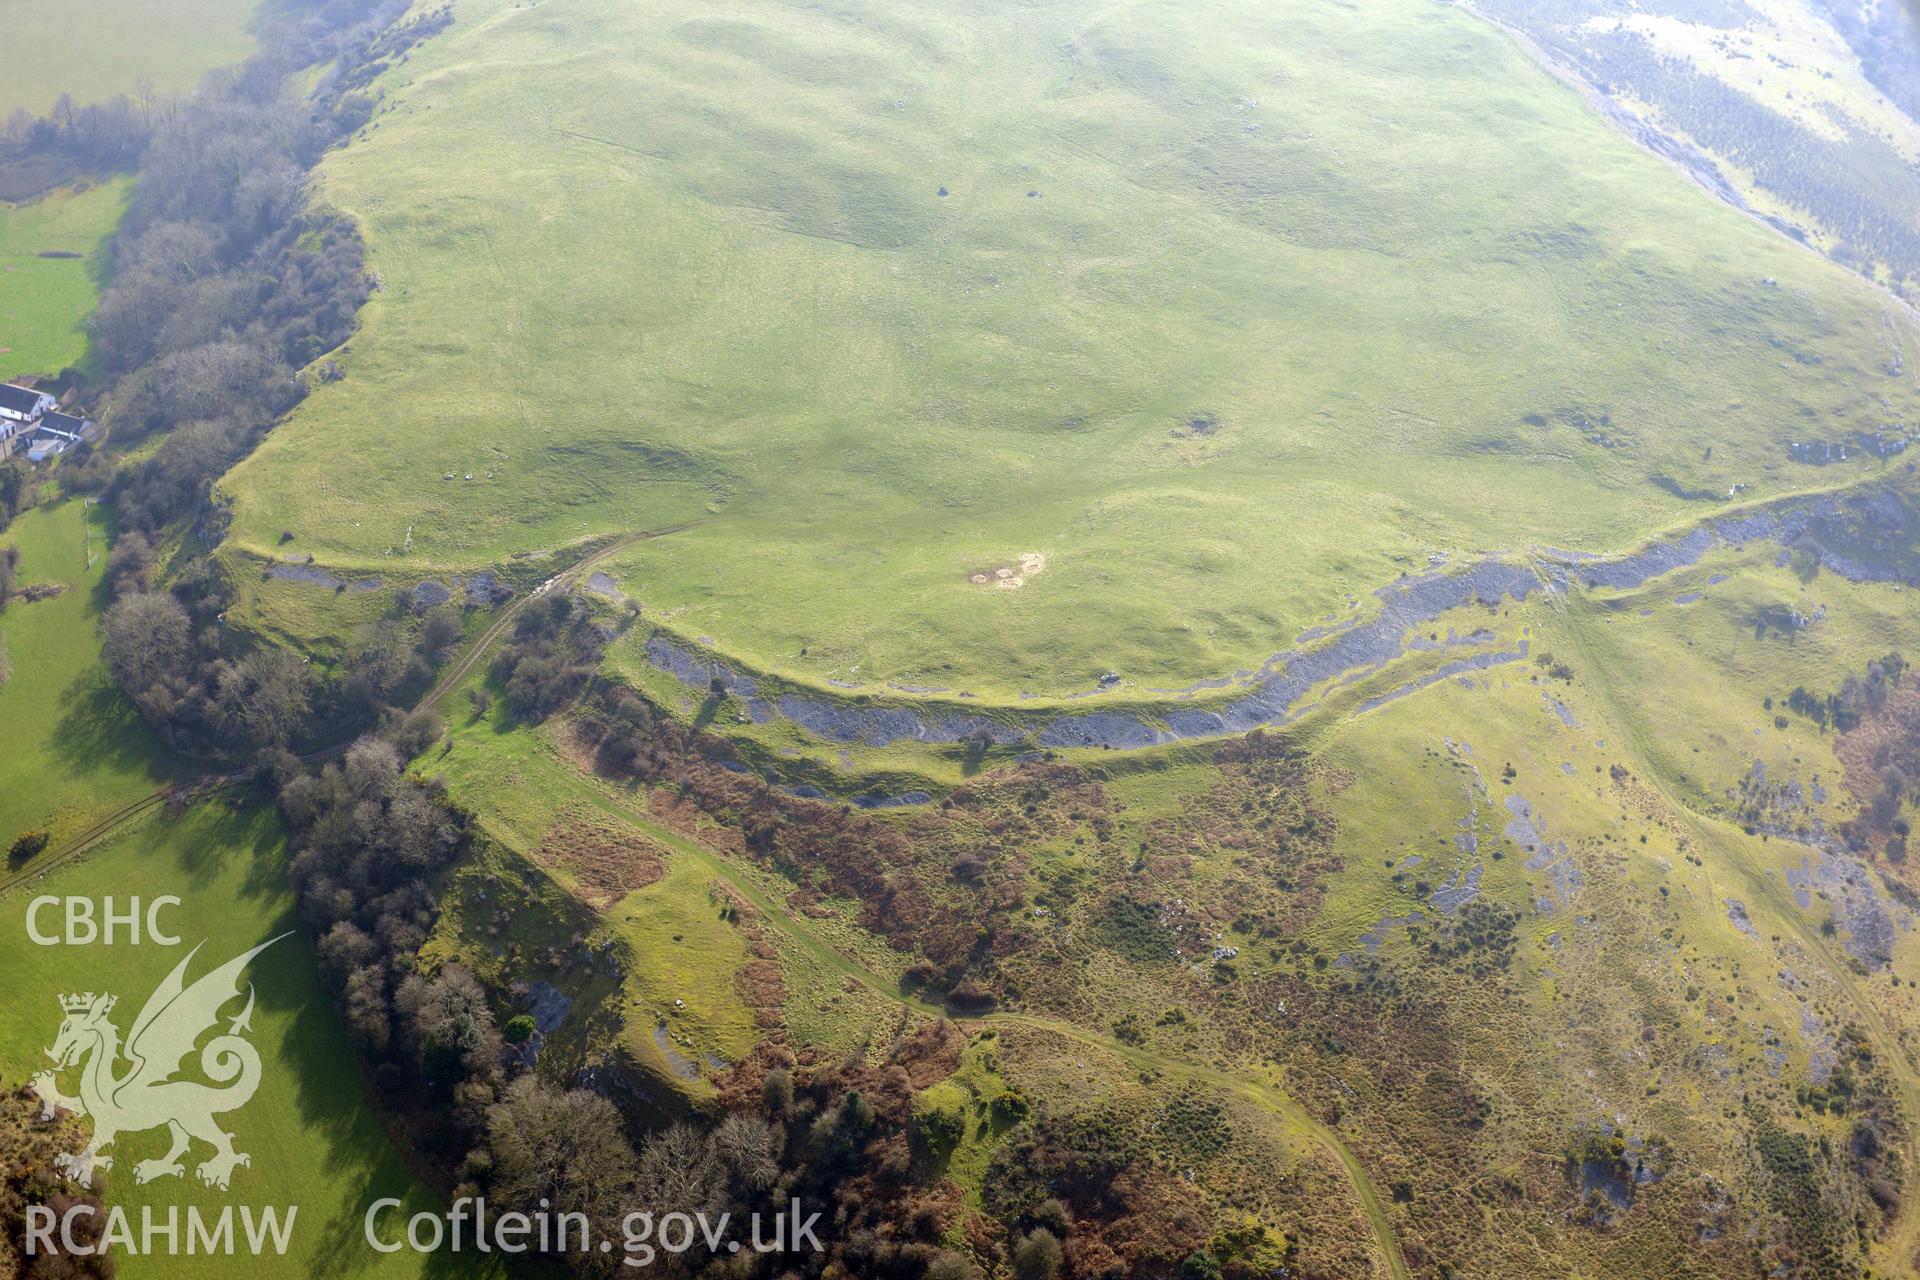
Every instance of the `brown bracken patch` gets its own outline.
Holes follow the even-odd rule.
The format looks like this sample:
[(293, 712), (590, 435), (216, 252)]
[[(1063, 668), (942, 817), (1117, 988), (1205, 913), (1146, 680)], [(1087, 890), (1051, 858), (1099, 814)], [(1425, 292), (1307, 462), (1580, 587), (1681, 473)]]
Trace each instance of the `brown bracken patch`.
[(603, 909), (619, 898), (659, 880), (665, 871), (664, 851), (655, 842), (634, 831), (563, 817), (544, 836), (536, 854), (543, 863), (564, 869), (576, 877), (584, 891), (579, 895), (595, 909)]
[(967, 1038), (954, 1023), (943, 1017), (924, 1022), (900, 1039), (893, 1051), (894, 1058), (907, 1072), (914, 1090), (924, 1089), (950, 1076), (959, 1066)]
[(750, 958), (735, 974), (736, 989), (754, 1013), (756, 1027), (777, 1034), (784, 1026), (783, 1012), (786, 998), (784, 975), (777, 947), (765, 935), (763, 918), (750, 903), (730, 886), (715, 880), (713, 888), (731, 908), (736, 925), (748, 940)]
[(722, 825), (709, 817), (695, 801), (681, 796), (665, 788), (656, 786), (648, 792), (649, 813), (675, 834), (698, 841), (721, 852), (739, 855), (747, 853), (744, 839), (737, 828)]

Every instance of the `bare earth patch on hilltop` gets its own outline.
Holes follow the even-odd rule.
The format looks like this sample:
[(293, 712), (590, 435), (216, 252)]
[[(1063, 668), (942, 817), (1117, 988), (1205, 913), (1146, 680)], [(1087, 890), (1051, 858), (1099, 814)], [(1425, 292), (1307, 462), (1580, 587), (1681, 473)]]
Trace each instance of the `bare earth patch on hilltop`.
[(1047, 568), (1046, 556), (1036, 552), (1025, 552), (1019, 556), (1015, 565), (976, 570), (968, 575), (968, 581), (974, 585), (1009, 590), (1018, 589)]

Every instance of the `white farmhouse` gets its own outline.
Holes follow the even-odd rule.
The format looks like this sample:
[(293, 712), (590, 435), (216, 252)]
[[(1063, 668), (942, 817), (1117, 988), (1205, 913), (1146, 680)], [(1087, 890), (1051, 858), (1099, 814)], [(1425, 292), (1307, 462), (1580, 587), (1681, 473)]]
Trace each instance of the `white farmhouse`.
[(10, 456), (18, 442), (34, 432), (45, 414), (54, 409), (57, 403), (54, 397), (30, 388), (0, 383), (0, 460)]

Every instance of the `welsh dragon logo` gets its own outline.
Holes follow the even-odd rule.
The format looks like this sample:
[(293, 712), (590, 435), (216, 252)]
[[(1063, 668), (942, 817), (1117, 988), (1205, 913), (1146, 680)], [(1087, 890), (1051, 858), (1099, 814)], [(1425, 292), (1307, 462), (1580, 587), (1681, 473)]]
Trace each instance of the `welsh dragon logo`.
[[(245, 965), (284, 934), (249, 950), (187, 986), (185, 972), (200, 947), (196, 946), (154, 990), (135, 1019), (122, 1047), (119, 1028), (109, 1019), (118, 997), (92, 992), (61, 997), (65, 1016), (53, 1045), (45, 1051), (56, 1066), (33, 1077), (46, 1120), (59, 1108), (93, 1119), (92, 1137), (83, 1150), (57, 1157), (58, 1167), (81, 1185), (90, 1186), (94, 1169), (111, 1170), (114, 1157), (102, 1153), (120, 1134), (167, 1126), (171, 1147), (163, 1157), (137, 1162), (134, 1173), (137, 1183), (184, 1175), (182, 1160), (195, 1138), (213, 1148), (213, 1155), (196, 1167), (197, 1177), (210, 1186), (227, 1189), (235, 1166), (251, 1164), (213, 1117), (244, 1105), (258, 1089), (261, 1073), (260, 1054), (241, 1034), (249, 1030), (255, 995), (249, 983), (243, 1010), (198, 1050), (199, 1070), (213, 1085), (177, 1077), (203, 1034), (217, 1025), (222, 1008), (240, 995), (239, 976)], [(60, 1092), (56, 1075), (77, 1065), (81, 1068), (77, 1098)]]

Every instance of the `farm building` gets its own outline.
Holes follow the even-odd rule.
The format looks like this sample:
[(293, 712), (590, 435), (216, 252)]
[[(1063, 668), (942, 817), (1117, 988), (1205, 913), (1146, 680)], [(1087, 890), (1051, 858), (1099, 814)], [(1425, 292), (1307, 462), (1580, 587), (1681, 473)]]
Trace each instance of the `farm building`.
[(0, 460), (10, 456), (19, 442), (35, 431), (42, 417), (57, 406), (54, 397), (30, 388), (9, 384), (0, 384)]
[(24, 450), (29, 461), (36, 463), (60, 454), (89, 435), (95, 424), (84, 416), (58, 411), (56, 397), (32, 388), (13, 384), (0, 384), (0, 461)]
[(26, 444), (28, 461), (37, 463), (60, 454), (86, 437), (93, 427), (92, 421), (82, 416), (56, 411), (49, 411), (43, 415)]

